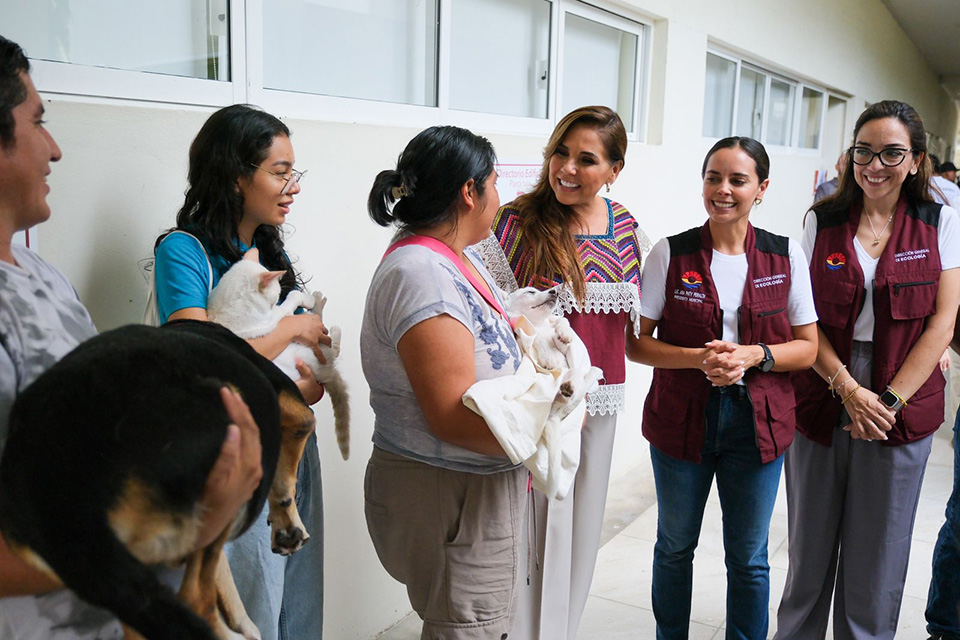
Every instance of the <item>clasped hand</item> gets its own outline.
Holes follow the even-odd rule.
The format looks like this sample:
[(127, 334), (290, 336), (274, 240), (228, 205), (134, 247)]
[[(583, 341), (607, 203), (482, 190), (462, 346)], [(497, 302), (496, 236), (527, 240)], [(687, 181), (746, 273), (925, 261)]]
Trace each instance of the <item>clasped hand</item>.
[(721, 340), (713, 340), (706, 343), (702, 353), (702, 363), (700, 367), (712, 384), (719, 387), (735, 384), (741, 380), (745, 374), (746, 370), (758, 364), (763, 357), (762, 349), (755, 345), (740, 345), (733, 342)]
[(847, 412), (851, 419), (851, 423), (843, 428), (849, 432), (852, 439), (860, 439), (868, 441), (877, 440), (887, 440), (886, 432), (892, 429), (896, 421), (895, 412), (879, 401), (878, 395), (866, 387), (860, 386), (850, 397), (844, 405)]

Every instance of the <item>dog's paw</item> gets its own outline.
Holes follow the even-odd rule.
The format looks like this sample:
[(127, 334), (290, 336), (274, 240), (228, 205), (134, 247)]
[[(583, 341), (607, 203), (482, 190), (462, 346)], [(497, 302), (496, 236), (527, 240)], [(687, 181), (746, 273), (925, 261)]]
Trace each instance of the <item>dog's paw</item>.
[(273, 536), (272, 551), (283, 556), (288, 556), (300, 550), (307, 542), (311, 537), (302, 527), (294, 526), (287, 529), (283, 529), (275, 531)]

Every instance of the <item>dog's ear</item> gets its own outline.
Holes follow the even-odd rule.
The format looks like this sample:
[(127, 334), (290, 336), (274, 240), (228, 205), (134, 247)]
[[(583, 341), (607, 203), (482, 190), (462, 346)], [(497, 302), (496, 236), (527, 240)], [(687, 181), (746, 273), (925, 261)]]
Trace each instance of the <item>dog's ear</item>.
[(259, 288), (261, 292), (266, 289), (273, 281), (278, 280), (286, 273), (283, 271), (272, 271), (270, 272), (261, 273), (260, 278)]

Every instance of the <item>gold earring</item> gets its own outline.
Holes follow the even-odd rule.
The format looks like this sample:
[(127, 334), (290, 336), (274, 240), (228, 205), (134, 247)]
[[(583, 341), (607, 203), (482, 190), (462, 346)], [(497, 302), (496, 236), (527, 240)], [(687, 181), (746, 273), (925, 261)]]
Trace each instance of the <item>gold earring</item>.
[(760, 206), (762, 203), (762, 199), (760, 198), (756, 198), (755, 201), (755, 206)]

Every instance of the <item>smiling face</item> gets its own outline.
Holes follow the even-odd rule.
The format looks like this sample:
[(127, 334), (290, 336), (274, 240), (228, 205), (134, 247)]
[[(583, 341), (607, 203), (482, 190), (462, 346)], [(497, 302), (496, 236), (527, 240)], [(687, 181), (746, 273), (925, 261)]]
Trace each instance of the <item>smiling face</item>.
[(746, 221), (756, 200), (761, 200), (769, 183), (768, 179), (760, 182), (757, 173), (756, 162), (739, 146), (716, 150), (708, 159), (703, 179), (703, 203), (712, 223), (719, 224), (735, 224)]
[(50, 190), (45, 179), (51, 170), (50, 163), (58, 161), (61, 156), (59, 147), (44, 127), (43, 117), (44, 109), (42, 101), (29, 76), (21, 72), (20, 77), (27, 90), (26, 99), (11, 110), (14, 120), (14, 142), (10, 147), (0, 150), (0, 213), (3, 217), (4, 233), (25, 230), (47, 220), (51, 214), (46, 198)]
[(285, 178), (289, 177), (295, 160), (292, 144), (286, 135), (275, 136), (265, 159), (251, 175), (238, 178), (237, 185), (243, 200), (243, 212), (239, 226), (241, 239), (248, 245), (255, 229), (261, 225), (279, 226), (283, 224), (295, 197), (300, 191), (299, 183), (292, 184), (286, 194), (280, 194), (286, 184)]
[(878, 118), (865, 123), (858, 132), (854, 147), (868, 149), (874, 152), (879, 152), (885, 149), (896, 149), (903, 150), (907, 156), (900, 165), (893, 167), (884, 166), (878, 157), (874, 157), (867, 165), (853, 165), (855, 179), (863, 192), (865, 201), (882, 202), (895, 202), (899, 197), (902, 186), (908, 175), (916, 174), (923, 157), (922, 153), (912, 154), (909, 133), (905, 125), (897, 118)]
[(593, 203), (600, 189), (606, 184), (611, 184), (616, 180), (623, 162), (611, 163), (597, 128), (586, 125), (576, 125), (569, 130), (549, 160), (549, 182), (558, 201), (577, 210), (588, 209)]

